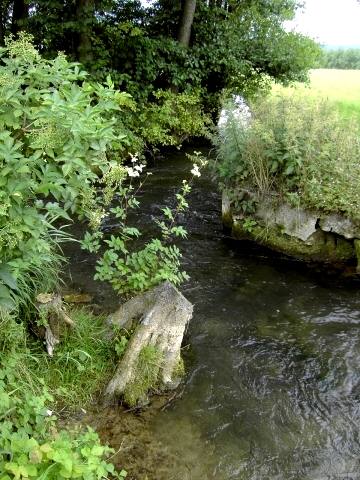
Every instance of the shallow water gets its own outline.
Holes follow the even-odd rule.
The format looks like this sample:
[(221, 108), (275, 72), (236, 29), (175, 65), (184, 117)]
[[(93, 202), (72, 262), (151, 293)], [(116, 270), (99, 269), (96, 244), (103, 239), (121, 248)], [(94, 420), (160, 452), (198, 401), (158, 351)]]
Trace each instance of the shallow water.
[[(223, 233), (220, 216), (220, 198), (209, 176), (204, 176), (194, 187), (190, 200), (190, 214), (183, 219), (189, 232), (189, 239), (183, 243), (184, 265), (192, 279), (181, 289), (195, 305), (194, 314), (185, 341), (192, 346), (184, 351), (187, 361), (187, 374), (181, 395), (147, 422), (147, 435), (159, 443), (166, 465), (159, 461), (148, 476), (131, 472), (137, 480), (150, 479), (291, 480), (360, 479), (360, 328), (360, 304), (359, 285), (306, 268), (301, 264), (246, 242), (234, 242)], [(173, 203), (173, 194), (184, 175), (185, 163), (182, 153), (157, 164), (142, 199), (142, 209), (137, 220), (151, 229), (151, 216), (159, 215), (159, 207)], [(178, 458), (173, 463), (165, 458)]]

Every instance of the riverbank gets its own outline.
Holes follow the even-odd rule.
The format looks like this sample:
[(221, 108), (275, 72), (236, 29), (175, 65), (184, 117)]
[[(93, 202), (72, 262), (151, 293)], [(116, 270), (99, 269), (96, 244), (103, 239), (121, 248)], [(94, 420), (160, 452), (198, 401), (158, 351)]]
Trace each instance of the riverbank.
[[(360, 304), (358, 282), (305, 267), (303, 263), (275, 253), (249, 242), (236, 242), (223, 233), (221, 221), (221, 196), (209, 176), (202, 176), (194, 187), (189, 199), (193, 211), (183, 219), (189, 232), (188, 239), (181, 244), (184, 254), (184, 264), (191, 278), (181, 289), (195, 306), (194, 317), (187, 332), (185, 343), (192, 346), (185, 360), (187, 373), (179, 396), (164, 409), (156, 409), (154, 415), (135, 414), (139, 426), (144, 425), (148, 442), (138, 453), (138, 468), (145, 474), (138, 476), (129, 468), (129, 474), (140, 480), (161, 480), (246, 479), (302, 478), (307, 480), (346, 473), (355, 479), (360, 466), (357, 455), (360, 451), (357, 428), (359, 408)], [(151, 216), (157, 214), (159, 205), (172, 203), (173, 182), (187, 166), (186, 159), (179, 152), (156, 165), (149, 187), (142, 195), (142, 210), (137, 220), (151, 229)], [(120, 423), (115, 410), (104, 412), (102, 432), (121, 446)], [(152, 465), (148, 455), (157, 445), (161, 448)], [(122, 447), (124, 462), (133, 462), (128, 454), (125, 440)], [(175, 455), (181, 462), (169, 461)], [(143, 458), (146, 466), (140, 465)]]
[(360, 154), (359, 127), (357, 122), (344, 122), (330, 104), (300, 95), (275, 94), (252, 103), (250, 111), (246, 105), (231, 104), (224, 112), (224, 120), (219, 127), (217, 170), (223, 195), (223, 220), (237, 238), (247, 238), (286, 254), (309, 261), (329, 263), (339, 266), (355, 265), (354, 274), (358, 269), (358, 248), (360, 236), (359, 184), (360, 174), (358, 159)]
[(241, 240), (251, 240), (279, 252), (307, 262), (315, 262), (321, 264), (329, 264), (338, 269), (354, 275), (359, 272), (359, 249), (360, 227), (349, 219), (338, 214), (326, 214), (320, 211), (306, 210), (300, 207), (294, 207), (287, 203), (280, 200), (276, 194), (261, 198), (256, 201), (257, 207), (250, 217), (236, 208), (224, 191), (222, 201), (222, 217), (224, 226), (228, 228), (234, 238)]

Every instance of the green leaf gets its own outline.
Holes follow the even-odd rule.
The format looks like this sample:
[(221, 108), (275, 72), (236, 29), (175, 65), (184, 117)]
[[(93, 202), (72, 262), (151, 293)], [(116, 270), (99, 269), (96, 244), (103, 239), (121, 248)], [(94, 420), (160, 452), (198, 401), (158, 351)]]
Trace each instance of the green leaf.
[(25, 174), (30, 173), (30, 168), (26, 165), (24, 165), (22, 166), (17, 169), (17, 173), (21, 174)]
[(5, 264), (0, 264), (0, 278), (4, 284), (14, 290), (17, 290), (18, 288), (16, 280), (12, 274), (11, 271), (8, 266), (4, 265)]
[(71, 172), (72, 171), (72, 167), (71, 164), (65, 163), (67, 164), (62, 165), (62, 171), (64, 175), (64, 176), (68, 176)]

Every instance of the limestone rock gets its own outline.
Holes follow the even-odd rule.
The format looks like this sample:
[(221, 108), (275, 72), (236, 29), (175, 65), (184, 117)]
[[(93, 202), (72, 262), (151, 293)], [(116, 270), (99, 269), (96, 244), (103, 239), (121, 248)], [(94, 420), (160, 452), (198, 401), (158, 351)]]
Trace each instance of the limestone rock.
[(320, 220), (320, 227), (323, 231), (328, 232), (332, 232), (342, 236), (347, 239), (360, 238), (360, 227), (356, 225), (353, 221), (346, 217), (336, 214), (331, 214), (333, 215), (323, 216)]
[(267, 204), (263, 204), (257, 209), (256, 216), (264, 221), (266, 225), (275, 226), (280, 227), (285, 234), (299, 239), (305, 242), (309, 241), (310, 237), (316, 232), (316, 227), (318, 219), (318, 215), (316, 213), (310, 212), (300, 208), (295, 208), (285, 203), (276, 206), (272, 203)]

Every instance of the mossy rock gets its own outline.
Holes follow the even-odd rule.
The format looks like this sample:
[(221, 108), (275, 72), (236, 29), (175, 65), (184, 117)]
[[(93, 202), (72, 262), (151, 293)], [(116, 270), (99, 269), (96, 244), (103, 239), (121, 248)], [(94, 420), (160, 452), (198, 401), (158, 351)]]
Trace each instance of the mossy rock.
[(149, 391), (158, 389), (160, 385), (159, 375), (164, 359), (162, 353), (152, 346), (146, 346), (141, 351), (138, 358), (138, 362), (135, 371), (135, 375), (131, 382), (127, 385), (123, 395), (125, 403), (131, 407), (146, 402), (148, 393)]
[(360, 240), (356, 239), (355, 239), (354, 243), (355, 253), (356, 251), (357, 264), (357, 268), (356, 270), (357, 274), (360, 274)]
[(342, 238), (331, 233), (319, 231), (314, 234), (311, 244), (290, 236), (282, 232), (280, 227), (267, 226), (258, 224), (252, 227), (251, 232), (245, 230), (241, 221), (234, 221), (232, 228), (232, 233), (235, 238), (244, 239), (250, 239), (279, 252), (304, 260), (344, 264), (355, 258), (355, 250), (353, 242)]

